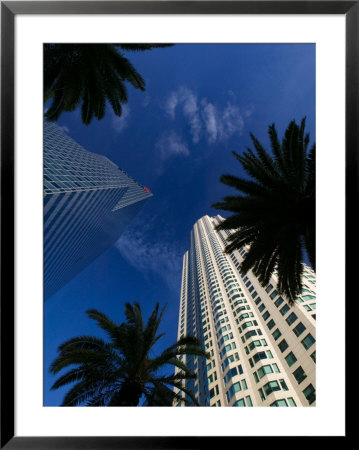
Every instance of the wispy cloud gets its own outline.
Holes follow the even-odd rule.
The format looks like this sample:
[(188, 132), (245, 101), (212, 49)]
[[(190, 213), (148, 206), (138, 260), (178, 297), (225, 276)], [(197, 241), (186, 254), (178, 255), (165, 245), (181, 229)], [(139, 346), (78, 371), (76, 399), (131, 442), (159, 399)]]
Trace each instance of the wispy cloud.
[(155, 144), (161, 155), (162, 159), (166, 159), (172, 156), (181, 155), (185, 156), (189, 155), (189, 150), (186, 143), (184, 142), (179, 134), (172, 130), (168, 131), (164, 131)]
[(169, 288), (173, 290), (177, 293), (181, 282), (182, 256), (178, 250), (174, 246), (164, 242), (159, 242), (147, 241), (142, 233), (137, 232), (126, 231), (116, 243), (116, 247), (127, 262), (140, 271), (147, 277), (154, 274), (159, 277), (167, 284)]
[(111, 124), (114, 131), (119, 134), (123, 132), (128, 126), (129, 122), (130, 110), (129, 106), (123, 104), (122, 108), (122, 112), (121, 116), (117, 116), (112, 112), (113, 117), (112, 118), (112, 122)]
[(165, 109), (168, 115), (173, 119), (175, 118), (175, 111), (177, 106), (179, 102), (178, 94), (176, 92), (172, 92), (166, 100)]
[(203, 136), (210, 145), (218, 141), (224, 141), (236, 134), (241, 135), (244, 127), (244, 117), (248, 117), (248, 111), (241, 111), (239, 107), (235, 102), (235, 97), (233, 93), (229, 93), (230, 101), (228, 101), (224, 107), (219, 106), (209, 101), (205, 98), (200, 98), (191, 90), (185, 86), (181, 86), (178, 90), (170, 93), (165, 103), (165, 110), (168, 116), (173, 120), (175, 119), (177, 110), (181, 110), (189, 125), (193, 143), (198, 143)]
[(142, 103), (142, 106), (146, 108), (150, 103), (151, 101), (151, 97), (147, 94), (146, 94)]
[(202, 115), (206, 131), (207, 139), (209, 143), (213, 143), (218, 140), (221, 141), (229, 139), (236, 134), (241, 135), (244, 127), (244, 122), (243, 115), (238, 106), (228, 102), (225, 107), (221, 109), (217, 108), (211, 103), (210, 104), (205, 98), (202, 102)]

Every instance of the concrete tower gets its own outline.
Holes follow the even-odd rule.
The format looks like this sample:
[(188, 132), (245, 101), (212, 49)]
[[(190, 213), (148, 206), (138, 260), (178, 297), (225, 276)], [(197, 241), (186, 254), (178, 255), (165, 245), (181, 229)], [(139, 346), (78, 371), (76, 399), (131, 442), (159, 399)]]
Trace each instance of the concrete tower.
[[(245, 247), (228, 255), (223, 253), (230, 231), (216, 231), (215, 227), (224, 219), (220, 216), (212, 217), (205, 216), (196, 222), (191, 233), (191, 248), (184, 254), (178, 333), (178, 338), (185, 335), (195, 335), (201, 339), (205, 348), (211, 355), (211, 361), (202, 358), (183, 356), (182, 360), (198, 375), (196, 380), (186, 381), (186, 387), (193, 392), (201, 406), (315, 406), (315, 369), (316, 365), (315, 316), (315, 273), (304, 265), (303, 291), (292, 308), (276, 290), (276, 274), (273, 275), (268, 286), (263, 287), (251, 271), (244, 275), (238, 269), (246, 251)], [(184, 406), (183, 402), (175, 406)]]

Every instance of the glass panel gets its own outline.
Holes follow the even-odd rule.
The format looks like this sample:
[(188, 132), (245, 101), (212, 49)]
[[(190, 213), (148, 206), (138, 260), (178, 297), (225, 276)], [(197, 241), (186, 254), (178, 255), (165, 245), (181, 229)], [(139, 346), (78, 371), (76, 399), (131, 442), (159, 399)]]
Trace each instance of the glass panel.
[(302, 341), (302, 345), (303, 345), (305, 349), (309, 349), (316, 341), (314, 337), (309, 333)]
[(307, 376), (304, 371), (302, 367), (301, 366), (293, 372), (293, 374), (296, 379), (299, 385)]

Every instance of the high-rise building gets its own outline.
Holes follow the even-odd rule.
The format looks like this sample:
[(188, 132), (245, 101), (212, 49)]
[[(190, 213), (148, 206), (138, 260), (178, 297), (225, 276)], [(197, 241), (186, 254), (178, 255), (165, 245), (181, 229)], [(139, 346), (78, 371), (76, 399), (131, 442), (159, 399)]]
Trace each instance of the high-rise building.
[[(201, 406), (315, 406), (316, 342), (315, 338), (316, 302), (315, 273), (304, 264), (303, 292), (291, 308), (276, 289), (276, 273), (264, 288), (251, 271), (243, 275), (239, 268), (246, 253), (246, 247), (227, 255), (223, 251), (231, 231), (216, 231), (215, 227), (224, 219), (220, 215), (213, 217), (205, 216), (196, 222), (191, 233), (191, 246), (184, 256), (179, 317), (178, 338), (187, 335), (198, 336), (211, 356), (211, 360), (190, 356), (182, 356), (182, 361), (197, 374), (197, 379), (184, 382), (186, 388), (192, 392)], [(175, 406), (185, 406), (183, 401)]]
[(152, 195), (148, 188), (142, 186), (104, 156), (87, 151), (52, 123), (44, 122), (44, 298), (47, 299), (116, 242), (122, 233), (138, 212), (146, 201)]

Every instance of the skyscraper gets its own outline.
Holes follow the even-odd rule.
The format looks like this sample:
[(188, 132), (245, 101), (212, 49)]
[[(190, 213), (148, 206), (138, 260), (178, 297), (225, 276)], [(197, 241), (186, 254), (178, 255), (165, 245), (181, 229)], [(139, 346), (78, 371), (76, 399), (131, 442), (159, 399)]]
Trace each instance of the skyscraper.
[(89, 152), (79, 145), (54, 124), (45, 121), (44, 126), (44, 298), (47, 299), (117, 241), (119, 237), (147, 200), (152, 195), (148, 188), (142, 186), (130, 177), (104, 156)]
[[(216, 231), (214, 227), (224, 219), (220, 216), (212, 217), (205, 216), (196, 222), (191, 233), (191, 248), (184, 254), (178, 332), (178, 338), (187, 335), (194, 335), (200, 338), (212, 359), (183, 356), (182, 361), (197, 374), (197, 379), (184, 382), (186, 387), (193, 393), (201, 406), (315, 406), (315, 367), (316, 363), (315, 314), (316, 303), (315, 273), (308, 267), (304, 265), (303, 291), (292, 308), (276, 289), (276, 274), (273, 275), (268, 286), (263, 288), (251, 270), (245, 275), (240, 273), (239, 266), (246, 252), (245, 247), (228, 255), (223, 252), (230, 231)], [(184, 406), (183, 402), (175, 406)]]

